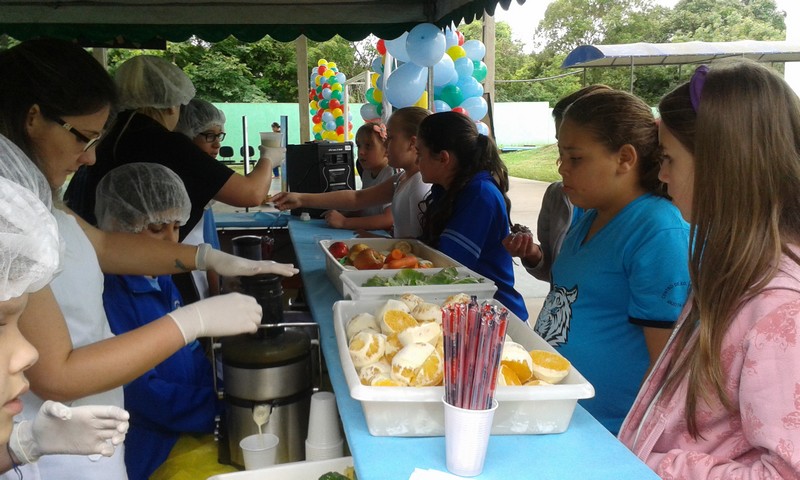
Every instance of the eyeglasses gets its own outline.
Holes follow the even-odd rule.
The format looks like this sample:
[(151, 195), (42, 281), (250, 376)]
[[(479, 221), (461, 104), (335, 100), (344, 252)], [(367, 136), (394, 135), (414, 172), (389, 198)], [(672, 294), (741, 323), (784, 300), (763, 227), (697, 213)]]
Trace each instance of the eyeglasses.
[(212, 143), (216, 141), (220, 141), (220, 142), (224, 140), (226, 136), (226, 132), (223, 132), (216, 134), (212, 132), (203, 132), (197, 135), (202, 136), (207, 143)]
[(43, 112), (43, 115), (58, 124), (73, 135), (80, 141), (86, 143), (83, 149), (84, 153), (97, 144), (100, 140), (102, 136), (102, 133), (93, 138), (88, 137), (76, 129), (69, 123), (57, 116), (47, 114)]

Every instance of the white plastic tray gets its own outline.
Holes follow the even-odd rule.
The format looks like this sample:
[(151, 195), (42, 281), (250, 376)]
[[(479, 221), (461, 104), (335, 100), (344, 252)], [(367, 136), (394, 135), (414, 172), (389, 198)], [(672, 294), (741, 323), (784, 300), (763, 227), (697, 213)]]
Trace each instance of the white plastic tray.
[[(357, 300), (374, 300), (382, 298), (394, 298), (406, 293), (411, 293), (419, 296), (426, 295), (442, 296), (445, 298), (450, 295), (460, 293), (477, 296), (481, 298), (492, 298), (497, 289), (494, 282), (465, 267), (456, 267), (459, 277), (469, 276), (475, 278), (482, 279), (481, 283), (437, 285), (411, 286), (380, 287), (376, 286), (366, 287), (362, 286), (366, 281), (375, 276), (392, 277), (397, 274), (398, 270), (372, 270), (354, 271), (346, 270), (340, 274), (340, 278), (343, 288), (343, 298)], [(430, 268), (419, 270), (426, 275), (436, 274), (442, 268)]]
[[(334, 325), (342, 367), (352, 398), (361, 401), (369, 432), (374, 436), (396, 436), (407, 437), (444, 435), (444, 413), (441, 399), (444, 393), (444, 387), (373, 387), (362, 385), (350, 357), (344, 328), (348, 320), (358, 313), (376, 311), (386, 300), (343, 300), (335, 303), (333, 309)], [(560, 384), (540, 387), (506, 386), (497, 387), (495, 397), (499, 404), (493, 420), (491, 435), (545, 434), (560, 433), (567, 429), (578, 399), (594, 397), (594, 387), (572, 366), (568, 375)], [(527, 349), (556, 351), (509, 310), (507, 334)], [(442, 302), (444, 298), (422, 295), (427, 301)], [(479, 297), (479, 303), (487, 300), (499, 306), (497, 301)]]
[[(355, 238), (344, 240), (319, 240), (319, 246), (324, 251), (326, 264), (326, 271), (330, 280), (341, 295), (343, 295), (343, 287), (340, 275), (347, 269), (336, 260), (330, 253), (328, 249), (331, 244), (337, 241), (342, 241), (350, 248), (351, 246), (359, 243), (363, 243), (380, 252), (389, 252), (398, 239), (386, 238)], [(417, 240), (405, 240), (411, 245), (412, 249), (411, 253), (422, 259), (428, 260), (432, 262), (434, 267), (464, 267), (448, 256), (432, 248)], [(397, 273), (399, 270), (387, 270), (387, 272)], [(358, 271), (353, 268), (353, 271)]]
[(211, 476), (206, 480), (263, 480), (267, 479), (316, 480), (322, 475), (331, 471), (336, 471), (342, 474), (348, 466), (353, 466), (353, 460), (351, 456), (339, 458), (315, 461), (304, 461), (281, 464), (261, 469), (223, 474)]

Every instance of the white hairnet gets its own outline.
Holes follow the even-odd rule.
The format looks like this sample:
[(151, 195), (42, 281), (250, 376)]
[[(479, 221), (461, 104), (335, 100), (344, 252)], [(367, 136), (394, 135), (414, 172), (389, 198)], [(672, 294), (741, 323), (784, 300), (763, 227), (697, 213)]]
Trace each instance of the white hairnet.
[(178, 123), (175, 131), (182, 133), (191, 139), (214, 126), (224, 127), (226, 119), (224, 113), (212, 104), (204, 100), (193, 98), (189, 103), (182, 108)]
[(52, 209), (52, 190), (45, 176), (27, 155), (23, 152), (10, 140), (4, 136), (0, 135), (0, 176), (1, 176), (33, 192), (39, 199), (47, 207), (48, 211)]
[(5, 301), (41, 289), (52, 279), (60, 264), (61, 244), (56, 221), (47, 206), (43, 204), (33, 192), (10, 180), (0, 177), (0, 301)]
[(190, 215), (191, 204), (183, 182), (178, 175), (168, 168), (160, 164), (139, 162), (128, 164), (115, 168), (103, 177), (97, 186), (95, 212), (99, 228), (108, 231), (138, 233), (151, 224), (165, 224), (177, 221), (182, 225), (186, 223)]
[(119, 94), (119, 105), (121, 109), (126, 110), (148, 107), (163, 109), (179, 105), (186, 105), (195, 96), (195, 89), (189, 77), (176, 65), (161, 57), (146, 55), (140, 55), (129, 59), (120, 65), (115, 74), (115, 81)]

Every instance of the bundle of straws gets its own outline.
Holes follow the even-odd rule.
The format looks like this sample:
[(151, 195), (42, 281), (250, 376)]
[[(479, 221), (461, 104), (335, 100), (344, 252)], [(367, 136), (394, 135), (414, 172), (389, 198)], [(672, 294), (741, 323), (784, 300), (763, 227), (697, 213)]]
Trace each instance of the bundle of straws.
[(479, 306), (477, 302), (477, 297), (473, 296), (470, 303), (449, 305), (443, 308), (445, 401), (449, 404), (463, 409), (482, 410), (491, 408), (497, 377), (497, 373), (506, 332), (508, 311), (504, 307), (485, 302)]

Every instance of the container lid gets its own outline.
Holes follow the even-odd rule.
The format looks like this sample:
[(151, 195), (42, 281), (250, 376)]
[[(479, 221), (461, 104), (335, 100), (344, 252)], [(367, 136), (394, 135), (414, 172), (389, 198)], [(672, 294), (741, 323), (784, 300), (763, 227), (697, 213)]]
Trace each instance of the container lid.
[(282, 333), (272, 337), (263, 337), (256, 334), (250, 334), (234, 336), (221, 339), (221, 350), (223, 362), (229, 365), (244, 368), (255, 368), (276, 367), (296, 362), (310, 353), (311, 344), (309, 335), (300, 329), (287, 327)]

